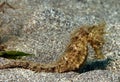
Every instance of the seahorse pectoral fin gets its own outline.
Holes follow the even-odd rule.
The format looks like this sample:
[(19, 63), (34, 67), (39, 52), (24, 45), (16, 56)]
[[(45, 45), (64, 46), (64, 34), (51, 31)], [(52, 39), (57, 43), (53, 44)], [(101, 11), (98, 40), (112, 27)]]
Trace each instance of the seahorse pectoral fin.
[(104, 59), (105, 58), (103, 54), (99, 54), (101, 55), (96, 55), (95, 58), (98, 59)]
[(104, 59), (106, 57), (102, 54), (101, 50), (97, 49), (95, 51), (95, 58), (98, 59)]

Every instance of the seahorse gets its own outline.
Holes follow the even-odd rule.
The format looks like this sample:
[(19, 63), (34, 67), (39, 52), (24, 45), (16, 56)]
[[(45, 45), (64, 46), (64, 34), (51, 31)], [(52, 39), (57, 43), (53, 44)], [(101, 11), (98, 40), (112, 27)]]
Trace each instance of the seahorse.
[(95, 52), (95, 58), (100, 59), (104, 58), (104, 54), (103, 56), (101, 49), (104, 43), (104, 37), (103, 37), (105, 32), (104, 27), (105, 29), (105, 23), (102, 23), (100, 24), (89, 26), (86, 25), (79, 28), (74, 31), (71, 35), (70, 43), (68, 45), (65, 50), (63, 54), (58, 60), (58, 61), (52, 63), (44, 64), (39, 63), (25, 60), (24, 61), (22, 60), (7, 59), (5, 60), (10, 62), (9, 63), (3, 64), (0, 65), (0, 69), (11, 68), (21, 68), (28, 69), (38, 72), (54, 72), (61, 73), (66, 72), (73, 71), (80, 68), (82, 66), (83, 66), (87, 58), (88, 54), (88, 44), (90, 44), (93, 48)]

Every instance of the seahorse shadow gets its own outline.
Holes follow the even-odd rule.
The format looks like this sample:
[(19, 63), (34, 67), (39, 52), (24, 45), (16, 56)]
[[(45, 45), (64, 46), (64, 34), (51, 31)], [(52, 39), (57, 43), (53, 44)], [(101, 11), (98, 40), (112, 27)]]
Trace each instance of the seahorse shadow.
[(75, 72), (80, 73), (89, 72), (87, 71), (97, 70), (102, 69), (100, 70), (105, 70), (107, 66), (110, 62), (111, 61), (113, 61), (109, 58), (102, 60), (96, 60), (92, 62), (86, 62), (84, 66), (83, 66), (77, 70), (75, 70)]

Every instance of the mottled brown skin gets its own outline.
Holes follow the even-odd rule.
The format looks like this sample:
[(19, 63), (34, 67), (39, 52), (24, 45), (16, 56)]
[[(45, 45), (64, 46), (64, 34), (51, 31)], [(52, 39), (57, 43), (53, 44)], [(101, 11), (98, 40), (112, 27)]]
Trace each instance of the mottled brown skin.
[(71, 38), (70, 42), (66, 48), (65, 52), (64, 53), (57, 62), (55, 62), (47, 64), (41, 64), (33, 62), (27, 61), (7, 59), (9, 62), (9, 63), (2, 65), (0, 65), (0, 69), (9, 68), (14, 68), (16, 67), (28, 69), (38, 72), (59, 72), (59, 73), (71, 71), (75, 70), (79, 68), (83, 65), (86, 60), (88, 53), (88, 42), (94, 49), (95, 53), (95, 57), (98, 59), (104, 58), (103, 53), (102, 55), (101, 49), (104, 43), (104, 37), (103, 39), (105, 25), (104, 23), (102, 24), (91, 26), (85, 26), (81, 27), (75, 31), (71, 34)]

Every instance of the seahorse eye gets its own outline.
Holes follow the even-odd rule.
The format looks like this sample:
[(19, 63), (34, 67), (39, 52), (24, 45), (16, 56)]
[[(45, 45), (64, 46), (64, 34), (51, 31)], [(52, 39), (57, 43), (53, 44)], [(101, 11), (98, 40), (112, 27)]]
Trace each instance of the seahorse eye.
[(76, 41), (78, 38), (78, 36), (75, 36), (71, 38), (72, 42)]
[(73, 39), (77, 40), (78, 38), (78, 36), (77, 36)]

